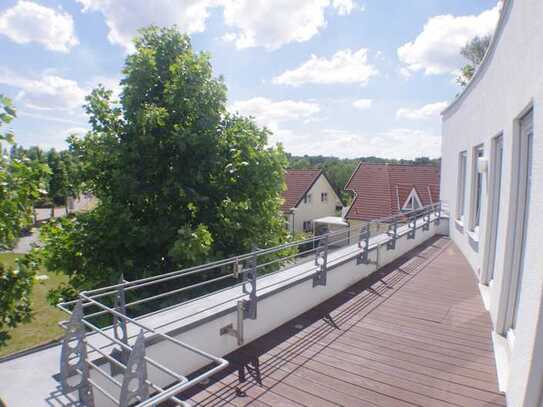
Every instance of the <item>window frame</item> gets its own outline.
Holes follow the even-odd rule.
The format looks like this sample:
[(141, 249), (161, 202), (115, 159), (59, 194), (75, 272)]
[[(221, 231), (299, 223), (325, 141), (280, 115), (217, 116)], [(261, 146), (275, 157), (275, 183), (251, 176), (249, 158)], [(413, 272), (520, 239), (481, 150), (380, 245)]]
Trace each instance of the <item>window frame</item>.
[(487, 206), (487, 234), (486, 238), (484, 266), (485, 269), (482, 281), (483, 284), (490, 285), (496, 276), (495, 272), (496, 266), (496, 257), (500, 230), (501, 216), (500, 212), (503, 205), (503, 201), (501, 194), (503, 190), (504, 150), (504, 134), (501, 132), (492, 138), (490, 155), (491, 159), (490, 166), (490, 172), (488, 177), (489, 191)]
[(482, 208), (483, 198), (483, 174), (480, 170), (479, 165), (479, 158), (484, 158), (485, 150), (484, 144), (480, 144), (472, 148), (472, 163), (471, 186), (471, 197), (469, 230), (474, 233), (478, 234), (480, 226)]
[[(516, 173), (514, 177), (516, 185), (514, 189), (514, 229), (512, 235), (512, 246), (510, 250), (512, 263), (509, 268), (510, 272), (506, 286), (507, 290), (504, 327), (504, 332), (512, 346), (515, 341), (515, 333), (521, 297), (522, 281), (525, 276), (526, 242), (529, 224), (531, 177), (533, 177), (533, 165), (534, 117), (532, 108), (518, 119), (517, 130), (517, 151), (513, 165)], [(529, 120), (527, 125), (523, 124), (525, 120)]]
[(456, 219), (461, 222), (464, 222), (465, 216), (465, 207), (467, 182), (467, 150), (464, 150), (458, 153), (458, 173), (457, 196), (456, 215)]
[[(414, 187), (409, 194), (401, 210), (404, 211), (412, 211), (420, 209), (424, 206), (423, 205)], [(408, 205), (411, 201), (413, 204), (410, 206)], [(417, 203), (418, 207), (415, 207), (415, 203)]]

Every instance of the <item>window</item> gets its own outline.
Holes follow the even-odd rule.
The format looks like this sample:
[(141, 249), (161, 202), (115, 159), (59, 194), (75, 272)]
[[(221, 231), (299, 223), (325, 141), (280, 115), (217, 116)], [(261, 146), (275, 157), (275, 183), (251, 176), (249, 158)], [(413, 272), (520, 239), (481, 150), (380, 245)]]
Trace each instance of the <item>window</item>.
[(463, 221), (465, 212), (465, 200), (466, 178), (467, 154), (466, 150), (459, 154), (458, 173), (458, 188), (457, 199), (458, 197), (457, 206), (457, 219)]
[(328, 196), (327, 192), (323, 192), (322, 194), (321, 192), (321, 202), (327, 202), (328, 200)]
[(481, 172), (480, 163), (479, 159), (484, 156), (484, 149), (482, 145), (481, 145), (474, 148), (473, 155), (473, 173), (472, 177), (473, 187), (473, 199), (471, 223), (471, 231), (478, 232), (480, 223), (481, 211), (482, 190), (482, 186), (483, 176)]
[(488, 260), (486, 281), (488, 282), (493, 281), (497, 249), (497, 241), (499, 234), (500, 213), (501, 199), (501, 187), (503, 160), (503, 136), (499, 135), (492, 140), (492, 165), (490, 174), (489, 183), (492, 187), (491, 209), (489, 214), (489, 218), (487, 222), (489, 230), (489, 242), (487, 252)]
[(406, 202), (402, 208), (403, 211), (410, 211), (419, 209), (423, 206), (422, 205), (418, 196), (415, 189), (413, 189), (410, 193), (406, 201)]
[(517, 323), (523, 276), (526, 272), (527, 265), (525, 261), (526, 253), (526, 241), (529, 222), (530, 206), (532, 183), (532, 170), (533, 154), (532, 150), (533, 140), (533, 113), (530, 112), (520, 120), (519, 154), (516, 159), (517, 173), (517, 180), (516, 207), (513, 255), (513, 263), (511, 281), (509, 289), (508, 314), (506, 319), (508, 328), (515, 329)]
[(305, 194), (304, 197), (304, 203), (308, 203), (310, 204), (312, 199), (312, 195), (310, 194)]
[(312, 221), (304, 221), (303, 224), (303, 231), (306, 232), (313, 232)]

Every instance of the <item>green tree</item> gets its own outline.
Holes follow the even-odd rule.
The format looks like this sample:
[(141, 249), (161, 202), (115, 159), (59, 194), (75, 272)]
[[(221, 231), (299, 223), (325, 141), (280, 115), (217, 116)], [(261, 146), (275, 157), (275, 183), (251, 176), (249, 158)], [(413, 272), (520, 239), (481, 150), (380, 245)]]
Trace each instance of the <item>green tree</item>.
[(76, 198), (83, 189), (81, 175), (81, 164), (76, 154), (71, 150), (58, 152), (52, 149), (46, 153), (47, 163), (51, 171), (51, 174), (48, 181), (48, 194), (53, 203), (52, 212), (55, 205), (64, 205), (66, 209), (66, 213), (68, 213), (68, 198)]
[(31, 225), (33, 220), (33, 203), (45, 193), (44, 186), (44, 181), (49, 171), (47, 165), (30, 159), (24, 155), (20, 157), (10, 158), (7, 153), (4, 144), (14, 144), (14, 134), (10, 131), (1, 131), (2, 126), (10, 123), (15, 117), (15, 111), (10, 100), (0, 95), (0, 227), (0, 249), (8, 249), (12, 247), (23, 231)]
[(466, 86), (473, 76), (477, 68), (481, 63), (490, 45), (491, 39), (491, 35), (481, 37), (477, 36), (468, 42), (460, 51), (461, 55), (469, 61), (469, 63), (463, 66), (459, 75), (456, 81), (462, 86)]
[[(9, 99), (0, 94), (0, 249), (7, 249), (13, 246), (23, 230), (32, 224), (33, 204), (43, 192), (42, 188), (44, 180), (48, 170), (46, 165), (31, 160), (24, 156), (17, 158), (10, 158), (4, 148), (4, 144), (14, 144), (14, 134), (10, 131), (2, 131), (1, 127), (11, 122), (16, 117), (16, 112)], [(21, 323), (29, 321), (32, 315), (30, 296), (37, 265), (32, 255), (28, 255), (18, 261), (16, 268), (8, 267), (0, 262), (0, 347), (9, 339), (9, 330)]]
[(248, 251), (254, 244), (263, 247), (279, 244), (288, 238), (280, 212), (281, 191), (284, 187), (283, 176), (286, 159), (281, 148), (266, 148), (268, 131), (258, 128), (250, 119), (226, 113), (226, 88), (222, 79), (213, 76), (209, 55), (193, 51), (189, 38), (173, 28), (151, 27), (143, 30), (135, 42), (136, 52), (126, 58), (120, 101), (113, 100), (112, 92), (98, 86), (87, 99), (86, 111), (89, 115), (92, 129), (83, 139), (72, 138), (70, 148), (81, 160), (82, 177), (88, 188), (98, 199), (98, 206), (92, 211), (60, 220), (44, 228), (42, 235), (45, 243), (44, 258), (49, 270), (67, 273), (71, 285), (63, 289), (62, 294), (117, 281), (121, 272), (131, 279), (157, 274), (212, 259)]

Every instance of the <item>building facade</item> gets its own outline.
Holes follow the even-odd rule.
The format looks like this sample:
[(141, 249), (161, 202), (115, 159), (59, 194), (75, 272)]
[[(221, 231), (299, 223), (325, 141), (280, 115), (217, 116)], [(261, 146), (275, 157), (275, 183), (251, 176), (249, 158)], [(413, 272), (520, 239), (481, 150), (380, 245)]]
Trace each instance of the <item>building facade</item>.
[(463, 92), (443, 113), (442, 169), (441, 192), (443, 201), (448, 203), (450, 211), (450, 235), (468, 260), (478, 279), (483, 299), (492, 319), (494, 343), (500, 386), (506, 393), (508, 405), (516, 407), (543, 407), (543, 255), (538, 243), (538, 230), (543, 221), (543, 2), (539, 0), (505, 0), (496, 32), (486, 56), (474, 77)]
[(286, 190), (283, 194), (283, 200), (282, 211), (288, 222), (288, 230), (292, 233), (297, 233), (301, 232), (312, 233), (314, 229), (313, 221), (316, 219), (331, 216), (335, 216), (342, 207), (341, 199), (323, 171), (316, 169), (309, 169), (307, 170), (288, 170), (285, 178), (287, 186)]

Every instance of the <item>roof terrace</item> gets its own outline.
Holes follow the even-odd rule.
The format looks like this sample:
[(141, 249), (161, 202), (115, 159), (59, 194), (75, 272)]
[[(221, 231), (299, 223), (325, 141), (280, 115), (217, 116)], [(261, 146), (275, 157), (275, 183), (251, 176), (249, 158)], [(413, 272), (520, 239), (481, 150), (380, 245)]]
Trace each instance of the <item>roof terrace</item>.
[[(70, 314), (63, 344), (3, 362), (0, 366), (0, 392), (10, 407), (19, 405), (86, 406), (216, 405), (309, 405), (428, 406), (455, 405), (459, 406), (504, 405), (504, 396), (498, 392), (489, 321), (481, 301), (473, 273), (454, 245), (445, 236), (448, 227), (439, 204), (349, 229), (192, 268), (81, 293), (79, 300), (59, 305)], [(183, 283), (185, 278), (200, 275), (200, 282)], [(148, 286), (162, 288), (149, 296)], [(104, 318), (113, 322), (104, 328)], [(296, 254), (286, 251), (295, 247)]]
[(231, 366), (213, 377), (208, 384), (195, 386), (186, 399), (195, 405), (216, 406), (236, 405), (279, 406), (505, 406), (505, 396), (498, 391), (491, 335), (491, 324), (480, 297), (475, 277), (467, 262), (452, 242), (444, 236), (436, 236), (370, 276), (250, 344), (226, 356)]

